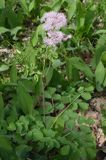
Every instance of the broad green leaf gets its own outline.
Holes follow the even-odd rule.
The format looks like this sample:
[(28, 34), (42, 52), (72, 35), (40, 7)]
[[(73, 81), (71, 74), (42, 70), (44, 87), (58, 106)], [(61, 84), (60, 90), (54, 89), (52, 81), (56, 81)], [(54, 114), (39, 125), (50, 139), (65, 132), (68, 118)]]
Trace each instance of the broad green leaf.
[(17, 71), (16, 66), (17, 65), (13, 64), (10, 72), (10, 80), (12, 83), (16, 83), (17, 81)]
[(35, 44), (37, 44), (39, 40), (39, 36), (43, 37), (42, 36), (44, 37), (45, 32), (44, 31), (42, 25), (39, 25), (33, 35), (32, 40), (32, 45), (35, 46), (37, 45)]
[(69, 80), (75, 81), (79, 80), (80, 76), (79, 78), (79, 72), (78, 71), (73, 65), (70, 60), (71, 59), (67, 59), (66, 64), (66, 71), (68, 79)]
[(57, 110), (61, 110), (64, 109), (64, 104), (62, 103), (57, 103), (55, 106), (55, 107)]
[(101, 60), (106, 67), (106, 51), (105, 51), (102, 53)]
[(93, 34), (104, 34), (105, 33), (106, 35), (106, 30), (104, 29), (102, 29), (97, 31)]
[(49, 99), (53, 98), (52, 97), (48, 91), (45, 91), (44, 94), (45, 98)]
[(29, 11), (28, 7), (27, 2), (26, 0), (19, 0), (21, 6), (24, 12), (28, 17), (29, 15)]
[(101, 35), (97, 43), (95, 51), (94, 60), (94, 65), (97, 66), (100, 61), (102, 56), (106, 50), (106, 34), (102, 34), (104, 35)]
[(86, 33), (88, 33), (90, 29), (90, 27), (94, 24), (92, 24), (94, 20), (95, 16), (95, 12), (96, 8), (95, 5), (93, 5), (89, 8), (88, 8), (86, 13), (85, 18), (84, 28)]
[(45, 106), (43, 107), (45, 107), (43, 111), (42, 108), (40, 113), (44, 114), (48, 114), (53, 112), (54, 109), (51, 103), (49, 102), (45, 102)]
[(79, 102), (79, 105), (82, 110), (87, 110), (89, 106), (89, 104), (84, 102)]
[(2, 34), (6, 32), (9, 32), (10, 30), (4, 27), (1, 27), (0, 25), (0, 34)]
[(83, 72), (88, 78), (92, 80), (94, 76), (93, 73), (90, 68), (81, 58), (77, 57), (74, 57), (69, 59), (70, 63), (71, 64), (78, 70)]
[(30, 151), (31, 151), (31, 147), (27, 145), (23, 144), (19, 145), (16, 147), (16, 153), (19, 158), (25, 157), (26, 154)]
[(53, 74), (53, 67), (48, 67), (50, 68), (45, 68), (45, 72), (44, 70), (45, 74), (44, 72), (45, 80), (46, 82), (45, 83), (47, 86), (52, 78)]
[(77, 23), (77, 30), (79, 31), (80, 29), (80, 34), (82, 34), (83, 30), (82, 30), (84, 26), (85, 18), (85, 8), (84, 4), (79, 1), (78, 0), (76, 13)]
[(95, 74), (96, 83), (99, 83), (101, 85), (103, 83), (105, 75), (105, 69), (102, 62), (100, 61), (96, 69)]
[(68, 3), (68, 10), (67, 8), (68, 16), (69, 21), (70, 20), (74, 14), (76, 10), (77, 0), (70, 0)]
[(28, 92), (25, 88), (22, 83), (19, 83), (17, 89), (17, 98), (20, 105), (21, 106), (19, 106), (21, 110), (22, 108), (22, 111), (26, 114), (32, 114), (33, 108), (33, 100), (31, 96), (30, 96)]
[(0, 66), (0, 72), (7, 71), (9, 68), (7, 65), (3, 64)]
[(54, 2), (53, 0), (51, 4), (50, 2), (50, 7), (52, 10), (59, 11), (64, 1), (65, 0), (55, 0)]
[(81, 94), (81, 97), (86, 100), (90, 100), (91, 98), (91, 94), (87, 92), (85, 92)]
[(61, 66), (62, 65), (62, 61), (61, 63), (60, 59), (56, 59), (53, 63), (52, 65), (55, 70), (56, 68)]
[(16, 34), (17, 36), (18, 31), (22, 29), (22, 27), (18, 26), (10, 30), (11, 34), (12, 35), (14, 40), (16, 39)]
[(33, 134), (33, 140), (36, 141), (42, 141), (43, 137), (43, 133), (38, 129), (33, 129), (32, 133), (33, 132), (32, 136)]
[(4, 102), (2, 97), (2, 93), (0, 91), (0, 120), (2, 120), (4, 116)]
[(64, 156), (68, 155), (70, 151), (70, 146), (68, 145), (64, 145), (60, 150), (60, 154)]
[(85, 90), (85, 91), (90, 92), (94, 91), (94, 87), (90, 85), (91, 86), (86, 87)]
[(32, 2), (30, 2), (29, 7), (29, 12), (30, 12), (34, 9), (35, 5), (35, 0), (32, 0)]
[(0, 135), (0, 148), (4, 150), (6, 152), (11, 152), (12, 151), (12, 147), (10, 142), (6, 136)]
[(105, 69), (105, 76), (103, 84), (104, 87), (106, 87), (106, 67)]
[(15, 131), (16, 130), (16, 126), (14, 122), (10, 122), (7, 129), (10, 131)]
[(0, 9), (6, 8), (5, 7), (5, 0), (0, 0)]

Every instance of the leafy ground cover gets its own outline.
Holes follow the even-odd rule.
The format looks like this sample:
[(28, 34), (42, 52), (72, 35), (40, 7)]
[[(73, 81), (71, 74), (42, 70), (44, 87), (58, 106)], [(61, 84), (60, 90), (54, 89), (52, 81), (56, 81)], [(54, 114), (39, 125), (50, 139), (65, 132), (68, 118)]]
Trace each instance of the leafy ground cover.
[(105, 160), (106, 156), (106, 136), (106, 84), (106, 4), (105, 0), (98, 1), (92, 0), (86, 0), (82, 1), (78, 0), (53, 0), (49, 1), (39, 0), (1, 0), (0, 3), (0, 160), (83, 160)]

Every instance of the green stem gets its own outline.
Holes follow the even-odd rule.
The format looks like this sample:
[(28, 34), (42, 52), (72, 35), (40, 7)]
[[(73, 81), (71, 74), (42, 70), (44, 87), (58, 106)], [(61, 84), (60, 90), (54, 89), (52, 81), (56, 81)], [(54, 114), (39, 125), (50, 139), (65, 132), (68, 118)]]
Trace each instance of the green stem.
[(69, 105), (63, 110), (59, 113), (50, 127), (51, 129), (57, 121), (60, 116), (73, 104), (81, 95), (82, 91)]

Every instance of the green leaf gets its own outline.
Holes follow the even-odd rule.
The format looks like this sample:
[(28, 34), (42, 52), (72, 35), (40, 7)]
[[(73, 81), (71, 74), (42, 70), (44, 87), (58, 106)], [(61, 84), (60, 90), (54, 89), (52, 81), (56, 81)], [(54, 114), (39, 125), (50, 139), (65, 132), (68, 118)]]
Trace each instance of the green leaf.
[(90, 68), (81, 58), (77, 57), (73, 57), (69, 59), (70, 63), (71, 64), (78, 70), (83, 72), (88, 78), (92, 80), (94, 76), (93, 73)]
[(53, 99), (59, 101), (57, 100), (61, 100), (61, 95), (59, 94), (54, 94)]
[(104, 35), (101, 35), (97, 43), (95, 51), (94, 60), (94, 65), (97, 66), (100, 61), (102, 56), (106, 50), (106, 34), (102, 34)]
[(35, 0), (32, 0), (32, 2), (30, 2), (29, 8), (29, 12), (30, 12), (34, 9), (35, 5)]
[(100, 61), (96, 69), (95, 74), (96, 83), (101, 85), (103, 83), (105, 75), (105, 69), (103, 63)]
[(79, 102), (79, 107), (83, 110), (87, 110), (89, 106), (89, 104), (84, 102)]
[(38, 129), (33, 129), (33, 135), (32, 133), (33, 137), (33, 140), (38, 141), (42, 141), (43, 137), (43, 133)]
[(45, 76), (45, 82), (46, 80), (45, 85), (47, 86), (51, 80), (53, 75), (53, 67), (48, 67), (50, 68), (45, 68), (44, 74)]
[(45, 107), (44, 105), (45, 109), (43, 111), (41, 108), (41, 113), (43, 114), (47, 114), (52, 113), (54, 109), (51, 103), (49, 102), (45, 102)]
[(5, 0), (0, 0), (0, 9), (6, 8), (5, 7)]
[(60, 154), (64, 156), (68, 155), (70, 150), (70, 145), (64, 145), (60, 150)]
[(101, 60), (105, 66), (106, 64), (106, 51), (105, 51), (102, 53)]
[(56, 59), (53, 63), (52, 65), (55, 70), (56, 68), (61, 66), (62, 65), (62, 61), (61, 63), (60, 59)]
[(10, 142), (6, 136), (0, 135), (0, 148), (4, 150), (6, 152), (11, 152), (12, 151), (12, 147)]
[(10, 80), (12, 83), (16, 83), (17, 81), (17, 71), (15, 63), (12, 65), (12, 67), (10, 73)]
[(24, 12), (28, 17), (29, 15), (29, 11), (28, 7), (27, 2), (26, 0), (19, 0), (21, 6)]
[(4, 102), (2, 97), (2, 93), (0, 91), (0, 120), (2, 120), (4, 116)]
[(64, 108), (64, 104), (62, 103), (57, 103), (55, 106), (56, 109), (61, 110)]
[(85, 91), (90, 92), (94, 91), (94, 87), (93, 86), (89, 86), (85, 88)]
[(86, 13), (85, 18), (84, 28), (86, 33), (88, 33), (90, 29), (90, 27), (94, 24), (92, 24), (94, 20), (95, 16), (95, 12), (96, 8), (95, 5), (93, 5), (89, 8), (88, 8)]
[(81, 31), (78, 33), (82, 34), (83, 30), (82, 29), (84, 28), (85, 16), (85, 8), (84, 4), (79, 1), (78, 0), (77, 7), (77, 12), (76, 10), (77, 16), (76, 14), (77, 22), (77, 31)]
[(3, 72), (8, 70), (9, 68), (7, 65), (3, 64), (0, 66), (0, 72)]
[(14, 122), (10, 122), (8, 128), (6, 128), (10, 131), (15, 131), (16, 130), (16, 126)]
[(33, 108), (33, 100), (31, 96), (30, 96), (28, 92), (25, 88), (22, 83), (19, 83), (17, 89), (17, 98), (20, 105), (20, 109), (22, 109), (22, 111), (26, 114), (32, 114)]
[(2, 34), (6, 32), (9, 32), (10, 30), (4, 27), (0, 27), (0, 34)]
[(11, 34), (12, 35), (14, 40), (16, 39), (16, 36), (19, 30), (23, 29), (22, 28), (21, 26), (18, 26), (10, 30)]
[(105, 73), (105, 77), (104, 81), (103, 86), (106, 87), (106, 75)]
[(32, 37), (32, 45), (35, 46), (37, 45), (35, 44), (37, 44), (39, 40), (39, 36), (44, 37), (45, 32), (44, 31), (42, 25), (39, 25), (34, 33)]
[(100, 29), (102, 30), (98, 30), (93, 34), (104, 34), (105, 33), (106, 35), (106, 30), (104, 29)]
[(31, 151), (31, 147), (27, 145), (23, 144), (19, 145), (16, 147), (16, 153), (19, 158), (25, 157), (28, 152)]
[(68, 3), (68, 10), (67, 8), (68, 14), (68, 19), (70, 20), (74, 14), (76, 10), (77, 0), (70, 0)]
[(87, 92), (85, 92), (81, 94), (81, 97), (85, 100), (90, 100), (91, 98), (91, 94)]
[(68, 79), (68, 80), (77, 81), (78, 81), (80, 77), (79, 78), (79, 73), (77, 69), (75, 68), (71, 62), (72, 61), (68, 58), (66, 61), (66, 71)]

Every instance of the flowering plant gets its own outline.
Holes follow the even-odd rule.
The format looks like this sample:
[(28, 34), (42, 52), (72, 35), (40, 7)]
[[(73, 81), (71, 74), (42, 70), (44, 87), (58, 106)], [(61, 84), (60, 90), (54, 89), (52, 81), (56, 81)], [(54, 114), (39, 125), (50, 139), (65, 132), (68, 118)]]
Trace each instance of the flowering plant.
[(60, 13), (52, 11), (52, 12), (45, 13), (43, 17), (41, 19), (41, 23), (43, 23), (43, 28), (46, 32), (47, 33), (45, 38), (44, 39), (44, 43), (49, 46), (54, 46), (58, 44), (63, 41), (65, 41), (71, 38), (71, 35), (66, 35), (61, 31), (59, 30), (63, 27), (66, 26), (67, 22), (66, 15), (65, 17), (64, 13)]

